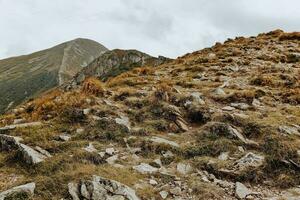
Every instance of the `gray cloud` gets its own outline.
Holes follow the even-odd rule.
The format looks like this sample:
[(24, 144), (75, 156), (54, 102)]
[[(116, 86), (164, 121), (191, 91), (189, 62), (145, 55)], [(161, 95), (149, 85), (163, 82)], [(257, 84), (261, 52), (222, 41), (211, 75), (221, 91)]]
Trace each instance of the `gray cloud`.
[(242, 35), (249, 36), (279, 28), (289, 31), (300, 31), (299, 0), (181, 0), (105, 0), (0, 0), (0, 58), (30, 53), (42, 49), (79, 37), (83, 37), (93, 39), (103, 44), (109, 48), (137, 49), (153, 55), (163, 55), (174, 57), (212, 45), (217, 41), (223, 41), (228, 38)]

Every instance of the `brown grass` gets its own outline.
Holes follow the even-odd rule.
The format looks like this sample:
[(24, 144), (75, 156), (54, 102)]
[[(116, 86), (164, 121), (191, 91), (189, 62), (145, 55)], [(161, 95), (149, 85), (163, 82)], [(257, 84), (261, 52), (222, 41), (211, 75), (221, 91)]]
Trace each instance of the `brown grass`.
[(84, 82), (83, 84), (82, 91), (87, 94), (91, 94), (97, 96), (103, 96), (105, 92), (104, 85), (101, 81), (96, 78), (90, 77), (92, 78), (87, 78)]
[(293, 32), (289, 33), (284, 33), (279, 36), (279, 40), (283, 41), (284, 40), (300, 40), (300, 32)]

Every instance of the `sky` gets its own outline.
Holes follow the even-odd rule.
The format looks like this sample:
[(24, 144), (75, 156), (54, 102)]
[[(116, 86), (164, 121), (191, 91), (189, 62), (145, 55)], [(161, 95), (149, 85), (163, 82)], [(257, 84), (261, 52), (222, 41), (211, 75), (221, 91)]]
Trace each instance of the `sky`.
[(217, 42), (222, 42), (229, 38), (233, 38), (237, 36), (251, 36), (263, 32), (267, 32), (278, 28), (288, 32), (295, 31), (300, 31), (300, 0), (0, 0), (0, 59), (8, 57), (32, 53), (76, 38), (88, 38), (96, 41), (111, 49), (136, 49), (155, 56), (161, 55), (175, 58), (184, 54), (214, 45)]

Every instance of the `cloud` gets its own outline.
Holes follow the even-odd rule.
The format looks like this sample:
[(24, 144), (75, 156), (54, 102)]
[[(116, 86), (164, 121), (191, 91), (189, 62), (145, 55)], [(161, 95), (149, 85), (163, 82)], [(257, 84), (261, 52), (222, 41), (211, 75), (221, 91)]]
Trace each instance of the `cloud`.
[(137, 49), (153, 55), (161, 55), (176, 57), (189, 52), (213, 45), (216, 41), (223, 41), (228, 38), (242, 35), (249, 36), (279, 28), (289, 31), (300, 31), (299, 14), (300, 4), (299, 0), (212, 0), (125, 0), (113, 0), (109, 1), (101, 0), (13, 0), (0, 0), (0, 58), (30, 53), (42, 49), (79, 37), (89, 38), (97, 41), (110, 48)]

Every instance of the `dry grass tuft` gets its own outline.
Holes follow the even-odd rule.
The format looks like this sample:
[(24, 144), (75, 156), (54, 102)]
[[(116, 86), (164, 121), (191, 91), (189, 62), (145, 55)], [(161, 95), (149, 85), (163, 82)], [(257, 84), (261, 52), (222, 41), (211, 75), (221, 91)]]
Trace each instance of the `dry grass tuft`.
[(91, 77), (91, 78), (86, 79), (83, 84), (82, 91), (87, 94), (91, 94), (97, 96), (103, 96), (105, 92), (104, 85), (101, 81), (96, 78)]
[(284, 40), (300, 40), (300, 32), (294, 32), (290, 33), (284, 33), (280, 35), (279, 40), (283, 41)]

